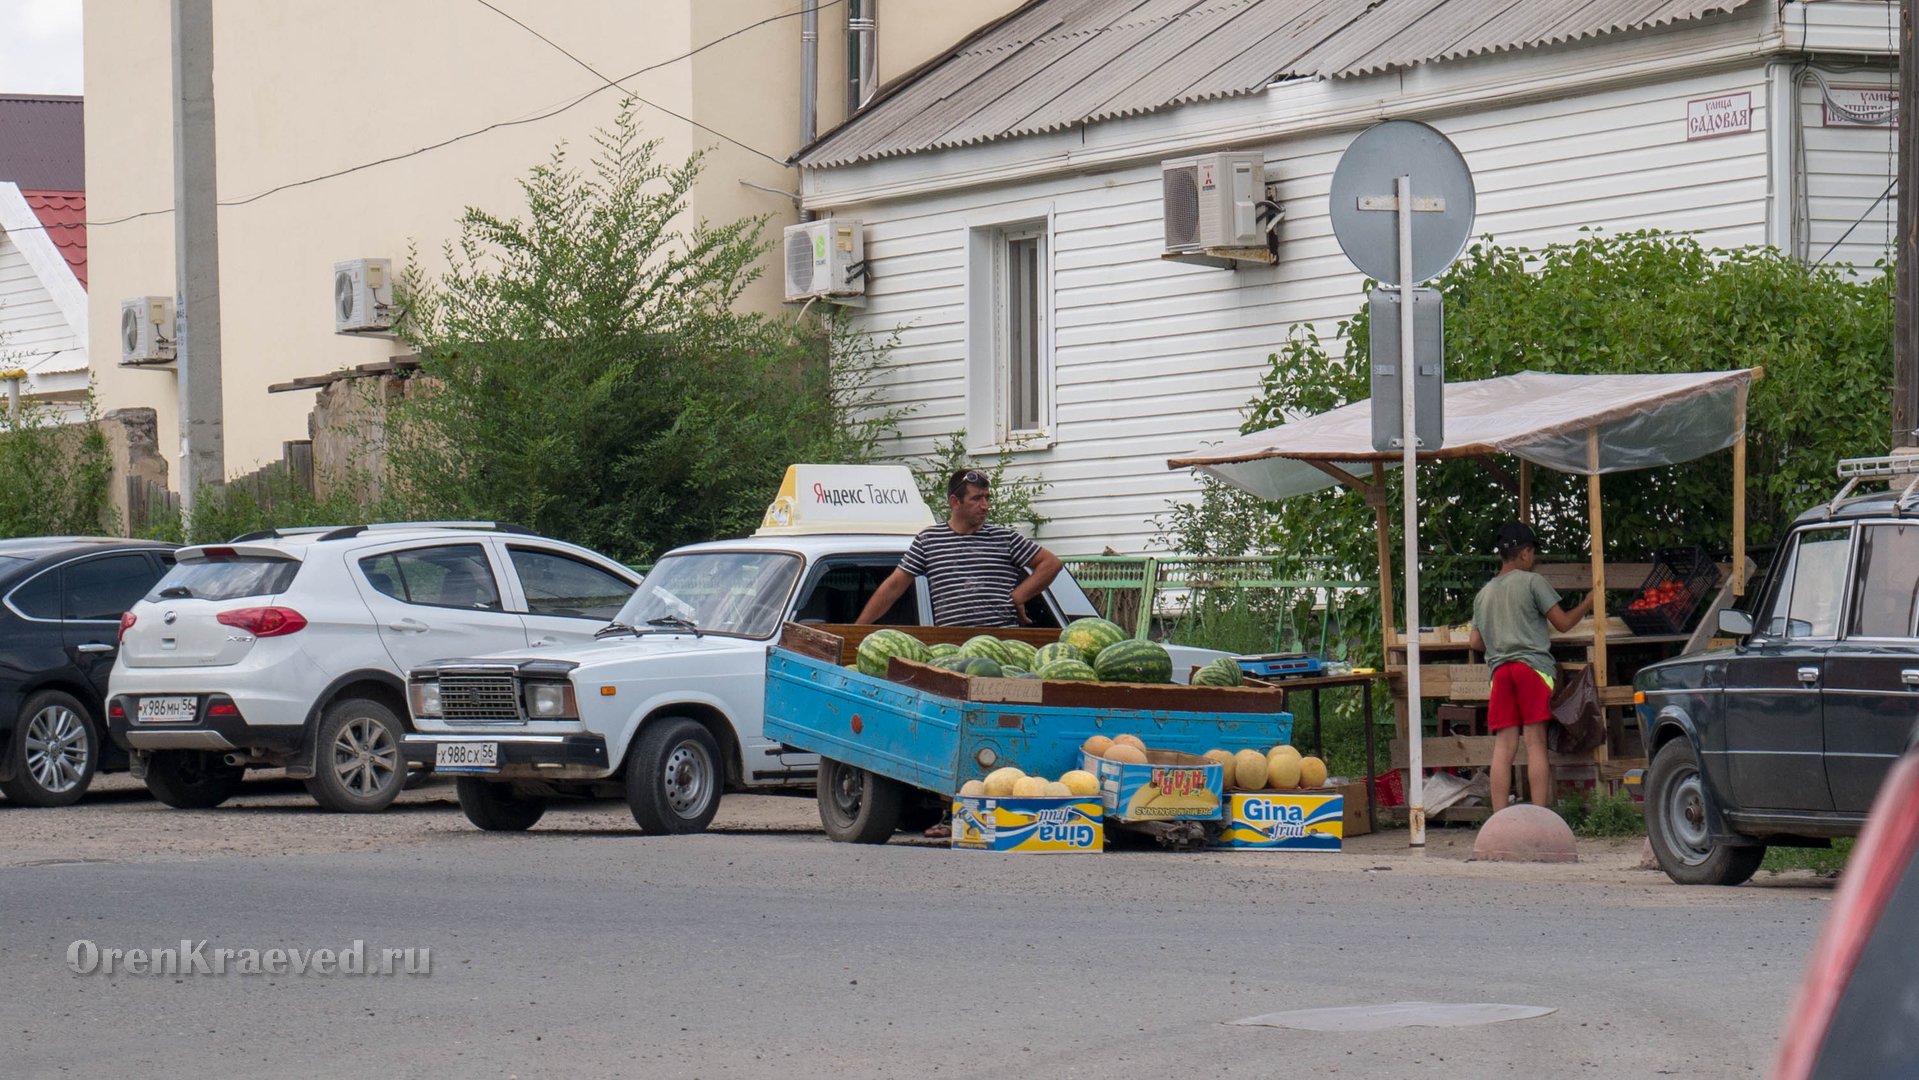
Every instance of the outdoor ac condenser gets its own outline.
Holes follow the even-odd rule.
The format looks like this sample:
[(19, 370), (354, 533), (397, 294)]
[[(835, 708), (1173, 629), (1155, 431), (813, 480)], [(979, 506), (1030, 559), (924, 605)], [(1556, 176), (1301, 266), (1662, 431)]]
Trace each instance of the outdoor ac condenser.
[(174, 337), (174, 299), (163, 296), (125, 297), (121, 302), (121, 366), (134, 366), (167, 363), (176, 360)]
[(862, 225), (857, 221), (824, 219), (785, 227), (783, 245), (785, 284), (784, 295), (786, 302), (802, 302), (813, 299), (846, 300), (863, 296), (865, 276)]
[(1258, 218), (1258, 202), (1265, 197), (1265, 166), (1263, 152), (1220, 152), (1162, 162), (1163, 206), (1165, 250), (1170, 253), (1199, 253), (1208, 249), (1265, 247), (1267, 242)]
[(334, 263), (334, 296), (335, 332), (342, 334), (379, 333), (390, 331), (396, 311), (393, 302), (391, 259), (363, 258)]

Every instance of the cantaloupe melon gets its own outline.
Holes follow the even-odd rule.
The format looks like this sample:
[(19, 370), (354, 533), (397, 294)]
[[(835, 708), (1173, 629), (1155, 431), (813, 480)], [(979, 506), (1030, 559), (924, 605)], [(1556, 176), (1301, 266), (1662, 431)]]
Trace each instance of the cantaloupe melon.
[(1075, 795), (1064, 783), (1058, 781), (1051, 781), (1044, 785), (1043, 796), (1051, 798), (1066, 798)]
[(1011, 796), (1019, 798), (1039, 797), (1046, 794), (1049, 781), (1041, 777), (1029, 776), (1023, 776), (1014, 782)]
[(1266, 786), (1276, 790), (1291, 790), (1300, 786), (1301, 769), (1300, 759), (1287, 755), (1275, 755), (1269, 759)]
[(1327, 767), (1319, 757), (1307, 756), (1300, 760), (1300, 786), (1317, 789), (1325, 784), (1327, 777)]
[(1249, 749), (1238, 752), (1235, 757), (1233, 786), (1246, 790), (1259, 790), (1266, 786), (1268, 762), (1266, 756), (1258, 751)]
[(1220, 749), (1212, 749), (1205, 752), (1204, 757), (1208, 760), (1222, 766), (1223, 772), (1223, 783), (1227, 786), (1232, 786), (1235, 773), (1235, 757), (1233, 753)]
[(1129, 745), (1144, 752), (1146, 747), (1142, 740), (1136, 736), (1129, 734), (1121, 734), (1113, 738), (1113, 743)]
[(1300, 759), (1301, 755), (1299, 751), (1291, 745), (1282, 743), (1274, 746), (1266, 752), (1266, 756), (1270, 759), (1281, 756), (1289, 756), (1295, 760)]
[(1143, 751), (1129, 744), (1116, 742), (1102, 755), (1106, 760), (1118, 762), (1136, 764), (1145, 764), (1147, 760)]
[(958, 794), (962, 797), (973, 798), (985, 796), (985, 786), (983, 780), (975, 779), (964, 782)]
[(1066, 786), (1070, 794), (1077, 796), (1094, 796), (1100, 793), (1099, 781), (1093, 774), (1082, 770), (1072, 770), (1060, 776), (1060, 782)]
[(1113, 743), (1112, 739), (1102, 734), (1097, 734), (1088, 738), (1082, 745), (1083, 750), (1096, 756), (1104, 756), (1105, 752)]
[(1015, 784), (1025, 776), (1022, 770), (1012, 767), (1005, 767), (988, 774), (983, 783), (984, 794), (989, 797), (1001, 798), (1013, 795)]

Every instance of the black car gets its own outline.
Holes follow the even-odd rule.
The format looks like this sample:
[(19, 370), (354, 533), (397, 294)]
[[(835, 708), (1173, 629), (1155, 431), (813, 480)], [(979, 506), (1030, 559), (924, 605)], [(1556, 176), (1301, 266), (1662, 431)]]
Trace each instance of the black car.
[(108, 679), (117, 650), (121, 615), (173, 565), (173, 544), (110, 538), (56, 537), (0, 540), (0, 792), (14, 803), (37, 806), (68, 805), (82, 797), (97, 772), (126, 769), (128, 756), (105, 738), (104, 706)]
[[(1919, 458), (1849, 459), (1839, 469), (1848, 482), (1838, 497), (1795, 520), (1753, 611), (1726, 610), (1720, 615), (1720, 632), (1738, 639), (1734, 647), (1685, 656), (1641, 669), (1637, 677), (1638, 715), (1650, 759), (1644, 779), (1648, 838), (1661, 867), (1677, 882), (1692, 884), (1738, 884), (1752, 877), (1769, 845), (1824, 846), (1834, 837), (1857, 835), (1888, 771), (1907, 745), (1919, 708)], [(1891, 492), (1847, 498), (1864, 479), (1888, 479)]]

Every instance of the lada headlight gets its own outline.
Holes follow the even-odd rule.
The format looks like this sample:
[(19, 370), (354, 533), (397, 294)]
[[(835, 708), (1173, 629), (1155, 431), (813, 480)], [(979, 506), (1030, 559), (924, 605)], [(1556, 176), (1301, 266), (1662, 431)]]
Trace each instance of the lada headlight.
[(570, 683), (529, 683), (524, 696), (528, 718), (543, 719), (577, 719), (578, 712), (574, 691)]
[(436, 681), (412, 682), (409, 687), (409, 705), (414, 717), (440, 717), (442, 712), (440, 690), (440, 684)]

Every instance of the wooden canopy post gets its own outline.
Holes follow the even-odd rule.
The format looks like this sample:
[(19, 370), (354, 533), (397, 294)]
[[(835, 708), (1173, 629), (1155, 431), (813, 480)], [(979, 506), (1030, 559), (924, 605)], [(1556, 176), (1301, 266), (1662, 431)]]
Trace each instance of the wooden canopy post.
[(1601, 484), (1598, 427), (1588, 429), (1588, 492), (1594, 632), (1593, 655), (1595, 685), (1603, 690), (1608, 684), (1608, 665), (1606, 621), (1604, 529), (1601, 499)]
[(1533, 512), (1531, 491), (1532, 485), (1532, 462), (1522, 458), (1519, 465), (1518, 496), (1518, 520), (1530, 527), (1533, 523)]
[(1395, 618), (1392, 594), (1392, 572), (1390, 526), (1385, 490), (1385, 465), (1379, 461), (1372, 464), (1372, 482), (1365, 494), (1368, 502), (1374, 508), (1380, 581), (1380, 607), (1382, 622), (1382, 647), (1388, 647), (1394, 642)]
[(1732, 508), (1732, 595), (1743, 596), (1745, 588), (1746, 566), (1745, 546), (1746, 538), (1746, 484), (1747, 446), (1742, 413), (1740, 433), (1733, 445)]

